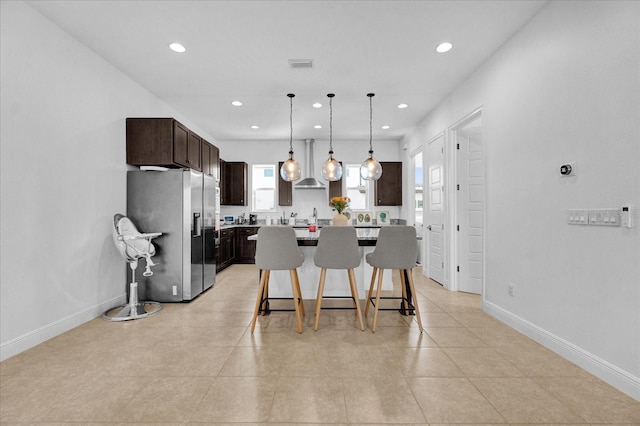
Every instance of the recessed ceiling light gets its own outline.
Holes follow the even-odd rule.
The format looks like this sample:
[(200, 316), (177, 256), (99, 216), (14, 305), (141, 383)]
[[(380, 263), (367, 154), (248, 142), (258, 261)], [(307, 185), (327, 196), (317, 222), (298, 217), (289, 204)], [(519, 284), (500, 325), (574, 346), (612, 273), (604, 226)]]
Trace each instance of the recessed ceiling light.
[(443, 53), (447, 52), (452, 49), (453, 45), (451, 43), (447, 42), (443, 42), (436, 47), (436, 51), (439, 53)]
[(253, 129), (258, 129), (261, 128), (257, 125), (251, 125), (250, 128)]
[(238, 101), (233, 101), (230, 103), (234, 106), (241, 106), (243, 105), (242, 102)]
[(391, 127), (388, 125), (383, 125), (381, 128), (385, 130), (389, 129)]
[(316, 129), (320, 129), (323, 127), (320, 125), (315, 125), (314, 128)]
[(182, 53), (186, 51), (186, 49), (182, 44), (178, 43), (171, 43), (170, 45), (169, 43), (169, 48), (175, 52)]
[(321, 108), (322, 106), (322, 104), (318, 102), (314, 103), (312, 106), (315, 108)]
[(402, 109), (407, 108), (408, 106), (408, 104), (404, 103), (402, 103), (398, 105), (397, 108)]

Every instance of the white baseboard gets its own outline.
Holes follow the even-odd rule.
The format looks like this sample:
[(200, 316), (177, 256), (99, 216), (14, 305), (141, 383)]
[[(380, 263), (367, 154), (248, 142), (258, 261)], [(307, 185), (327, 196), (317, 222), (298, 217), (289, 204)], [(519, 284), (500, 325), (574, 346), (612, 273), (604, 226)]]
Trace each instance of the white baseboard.
[(635, 399), (640, 401), (640, 378), (625, 371), (605, 360), (533, 324), (490, 302), (483, 300), (483, 310), (494, 317), (577, 365), (614, 387)]
[(126, 293), (109, 300), (57, 321), (1, 344), (0, 347), (0, 361), (7, 359), (63, 333), (95, 318), (101, 315), (107, 310), (125, 303), (126, 299)]

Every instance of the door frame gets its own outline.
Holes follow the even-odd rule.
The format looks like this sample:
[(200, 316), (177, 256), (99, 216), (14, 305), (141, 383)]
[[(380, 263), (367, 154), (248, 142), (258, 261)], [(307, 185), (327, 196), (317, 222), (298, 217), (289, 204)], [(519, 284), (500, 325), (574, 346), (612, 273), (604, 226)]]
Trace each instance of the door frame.
[[(447, 163), (449, 182), (456, 182), (458, 175), (458, 153), (456, 147), (458, 140), (458, 131), (465, 126), (474, 120), (482, 116), (482, 112), (483, 106), (480, 106), (450, 126), (447, 133), (448, 137), (444, 142), (451, 141), (446, 146), (445, 151), (450, 153), (449, 160)], [(459, 249), (458, 234), (452, 232), (448, 234), (449, 240), (449, 257), (452, 261), (447, 264), (449, 273), (451, 277), (450, 284), (448, 288), (452, 291), (459, 291), (459, 278), (457, 270), (457, 266), (459, 263)], [(486, 178), (486, 143), (483, 143), (483, 171), (485, 181), (483, 185), (483, 195), (485, 202), (483, 209), (483, 232), (482, 289), (481, 300), (484, 305), (486, 290), (486, 237), (487, 233), (486, 222), (486, 201), (487, 197)], [(449, 199), (447, 215), (449, 230), (453, 227), (457, 221), (457, 217), (458, 203), (455, 184), (451, 184), (446, 191)]]
[(419, 245), (420, 261), (424, 271), (426, 264), (426, 258), (425, 254), (426, 250), (424, 230), (424, 208), (425, 192), (426, 176), (424, 172), (425, 152), (424, 146), (419, 146), (409, 154), (409, 160), (410, 166), (408, 183), (410, 183), (411, 195), (409, 199), (409, 210), (415, 225), (415, 211), (416, 207), (415, 198), (415, 190), (414, 186), (415, 178), (415, 158), (418, 154), (422, 156), (423, 178), (423, 220), (421, 232), (421, 239)]

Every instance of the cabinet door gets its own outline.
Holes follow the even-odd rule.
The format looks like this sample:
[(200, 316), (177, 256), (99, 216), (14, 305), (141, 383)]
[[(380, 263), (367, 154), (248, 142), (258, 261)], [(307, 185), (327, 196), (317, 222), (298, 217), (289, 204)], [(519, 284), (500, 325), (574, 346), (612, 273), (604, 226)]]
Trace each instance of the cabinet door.
[(175, 163), (181, 165), (185, 167), (191, 167), (189, 163), (189, 130), (179, 122), (174, 121), (173, 148), (173, 159)]
[(279, 161), (277, 170), (278, 176), (278, 205), (283, 206), (292, 206), (292, 182), (283, 180), (280, 174), (280, 169), (284, 163)]
[(218, 162), (219, 176), (220, 201), (220, 205), (227, 205), (228, 191), (227, 179), (227, 175), (226, 162), (220, 158)]
[(237, 245), (236, 263), (255, 263), (255, 257), (256, 241), (252, 241), (248, 240), (249, 236), (256, 234), (259, 228), (255, 227), (248, 227), (244, 228), (238, 228), (236, 231), (237, 240), (236, 247)]
[(189, 133), (188, 144), (187, 160), (190, 168), (200, 171), (202, 171), (201, 146), (202, 139), (196, 134), (190, 131)]
[(219, 149), (213, 145), (203, 139), (202, 140), (202, 171), (204, 174), (212, 176), (217, 179), (219, 175), (218, 172), (219, 167), (218, 163), (219, 159)]
[(247, 206), (247, 183), (248, 167), (247, 163), (241, 162), (226, 162), (225, 169), (227, 176), (226, 184), (228, 189), (226, 204), (229, 205)]
[(224, 229), (220, 231), (220, 243), (217, 254), (217, 269), (218, 271), (228, 266), (229, 260), (229, 247), (228, 243), (229, 237), (229, 230)]
[(211, 155), (211, 151), (212, 145), (203, 140), (201, 145), (202, 149), (202, 170), (203, 174), (208, 175), (212, 175)]
[(126, 163), (137, 166), (149, 165), (164, 166), (170, 166), (174, 165), (174, 120), (170, 118), (126, 118)]
[[(334, 197), (342, 196), (342, 185), (343, 179), (341, 178), (340, 180), (334, 181), (330, 181), (329, 184), (329, 200)], [(343, 173), (347, 173), (344, 170), (343, 168)], [(339, 163), (342, 165), (342, 162)]]
[(236, 230), (234, 229), (230, 229), (229, 232), (229, 242), (228, 240), (229, 248), (229, 263), (233, 263), (235, 260), (237, 255), (236, 242)]
[(398, 206), (402, 205), (402, 162), (380, 162), (383, 172), (381, 177), (375, 183), (375, 206)]

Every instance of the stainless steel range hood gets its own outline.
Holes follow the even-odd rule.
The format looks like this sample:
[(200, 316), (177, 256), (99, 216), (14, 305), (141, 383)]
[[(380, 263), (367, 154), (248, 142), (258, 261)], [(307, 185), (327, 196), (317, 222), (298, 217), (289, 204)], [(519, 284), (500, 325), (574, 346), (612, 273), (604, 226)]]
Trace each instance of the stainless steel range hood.
[(295, 185), (295, 189), (325, 189), (325, 185), (314, 177), (314, 148), (313, 150), (314, 139), (306, 139), (305, 142), (306, 147), (305, 154), (305, 163), (303, 171), (306, 171), (306, 177), (296, 184)]

